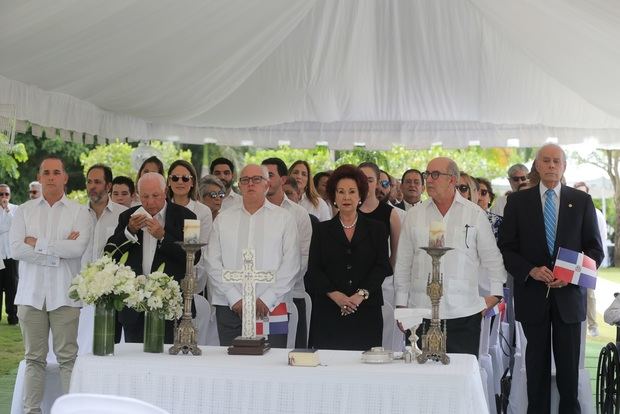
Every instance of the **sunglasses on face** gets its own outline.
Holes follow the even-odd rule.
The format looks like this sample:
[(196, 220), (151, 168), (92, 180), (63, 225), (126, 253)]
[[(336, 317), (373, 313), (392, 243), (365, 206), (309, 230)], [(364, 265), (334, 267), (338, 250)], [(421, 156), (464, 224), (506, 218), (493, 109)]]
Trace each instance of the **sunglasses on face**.
[(38, 194), (39, 191), (37, 190), (31, 190), (30, 189), (29, 194)]
[(185, 183), (189, 182), (192, 178), (191, 176), (187, 175), (179, 176), (175, 175), (171, 175), (170, 178), (173, 182), (178, 182), (180, 179)]
[(254, 184), (260, 184), (265, 178), (262, 176), (255, 176), (249, 177), (245, 176), (247, 177), (242, 177), (239, 179), (239, 183), (243, 185), (247, 185), (251, 182), (250, 181)]
[(483, 196), (487, 196), (488, 193), (489, 195), (489, 191), (485, 189), (481, 189), (480, 191), (480, 195)]
[(470, 189), (471, 188), (467, 185), (463, 184), (459, 185), (456, 186), (456, 187), (461, 193), (465, 193), (469, 191)]
[(524, 182), (528, 180), (526, 176), (514, 176), (509, 178), (514, 182), (518, 182), (520, 181)]
[(390, 181), (388, 180), (380, 180), (379, 183), (382, 186), (380, 187), (386, 188), (390, 187)]
[(219, 192), (215, 191), (211, 191), (213, 192), (209, 192), (205, 195), (207, 195), (213, 199), (219, 198), (223, 199), (224, 198), (226, 194), (222, 191)]
[(0, 196), (7, 196), (7, 197), (11, 195), (10, 193), (6, 192), (0, 192)]
[(451, 176), (451, 174), (445, 173), (438, 171), (434, 170), (436, 171), (429, 172), (431, 171), (426, 171), (422, 173), (422, 176), (424, 180), (427, 180), (429, 176), (434, 180), (436, 180), (442, 175)]

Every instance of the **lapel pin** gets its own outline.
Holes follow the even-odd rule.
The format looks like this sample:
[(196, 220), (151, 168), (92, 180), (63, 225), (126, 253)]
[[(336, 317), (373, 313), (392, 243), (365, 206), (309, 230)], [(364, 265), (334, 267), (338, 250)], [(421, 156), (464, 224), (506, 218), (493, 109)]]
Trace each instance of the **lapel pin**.
[(569, 203), (568, 206), (570, 208), (572, 208), (572, 204)]

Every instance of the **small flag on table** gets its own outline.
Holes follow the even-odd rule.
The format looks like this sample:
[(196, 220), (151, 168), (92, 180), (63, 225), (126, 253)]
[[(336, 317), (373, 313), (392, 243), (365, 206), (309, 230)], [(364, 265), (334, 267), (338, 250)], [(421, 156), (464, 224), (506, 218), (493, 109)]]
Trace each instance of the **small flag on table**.
[(270, 312), (268, 317), (263, 319), (256, 319), (256, 334), (266, 336), (276, 334), (288, 334), (288, 316), (286, 303), (280, 303)]
[(553, 274), (555, 278), (570, 283), (592, 289), (596, 288), (597, 275), (596, 262), (592, 259), (584, 254), (560, 247), (556, 259)]

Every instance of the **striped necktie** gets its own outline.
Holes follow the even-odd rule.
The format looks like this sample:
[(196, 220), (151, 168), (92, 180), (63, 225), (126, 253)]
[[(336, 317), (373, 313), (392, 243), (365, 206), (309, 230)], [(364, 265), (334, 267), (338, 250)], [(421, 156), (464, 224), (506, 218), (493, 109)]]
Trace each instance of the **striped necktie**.
[(547, 242), (548, 250), (551, 256), (553, 256), (555, 239), (556, 233), (556, 209), (555, 194), (552, 189), (548, 189), (545, 193), (546, 196), (543, 214), (544, 214), (545, 233)]

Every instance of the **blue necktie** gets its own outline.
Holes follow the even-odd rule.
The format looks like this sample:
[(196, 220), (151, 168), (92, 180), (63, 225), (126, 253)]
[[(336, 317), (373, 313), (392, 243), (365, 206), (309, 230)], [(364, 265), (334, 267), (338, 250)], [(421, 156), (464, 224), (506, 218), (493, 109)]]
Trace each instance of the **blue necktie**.
[(555, 194), (552, 189), (548, 189), (545, 194), (546, 194), (546, 198), (543, 212), (544, 216), (545, 231), (548, 249), (551, 256), (553, 256), (555, 239), (556, 231), (555, 227), (556, 219)]

